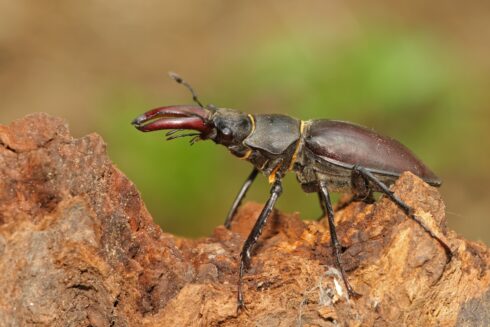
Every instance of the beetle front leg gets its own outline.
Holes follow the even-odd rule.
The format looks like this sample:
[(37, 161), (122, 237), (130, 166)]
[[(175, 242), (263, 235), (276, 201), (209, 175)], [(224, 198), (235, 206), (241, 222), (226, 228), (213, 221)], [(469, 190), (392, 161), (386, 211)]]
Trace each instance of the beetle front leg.
[(355, 297), (361, 296), (355, 292), (348, 281), (347, 276), (343, 267), (342, 263), (341, 256), (340, 257), (342, 247), (338, 240), (335, 227), (334, 216), (334, 212), (331, 203), (328, 189), (327, 188), (327, 183), (324, 181), (320, 181), (319, 184), (320, 190), (320, 194), (322, 195), (325, 206), (327, 212), (331, 242), (333, 249), (337, 265), (340, 271), (345, 285), (348, 292), (350, 296)]
[(247, 192), (250, 187), (255, 179), (258, 173), (258, 169), (256, 168), (255, 167), (243, 185), (235, 199), (229, 212), (224, 223), (224, 225), (228, 230), (231, 226), (231, 223), (236, 212)]
[(243, 309), (245, 308), (242, 289), (242, 283), (243, 275), (248, 268), (250, 263), (252, 249), (261, 233), (264, 226), (273, 209), (278, 198), (282, 192), (282, 186), (280, 178), (277, 177), (270, 191), (271, 194), (269, 198), (244, 244), (240, 256), (239, 274), (237, 296), (237, 310)]
[(372, 183), (384, 194), (401, 209), (407, 215), (412, 219), (418, 223), (430, 236), (439, 242), (444, 249), (448, 258), (448, 262), (450, 261), (453, 255), (452, 251), (448, 244), (447, 244), (426, 226), (424, 224), (415, 214), (413, 208), (408, 205), (404, 202), (382, 182), (375, 176), (369, 171), (365, 168), (357, 165), (353, 167), (353, 172), (357, 172)]

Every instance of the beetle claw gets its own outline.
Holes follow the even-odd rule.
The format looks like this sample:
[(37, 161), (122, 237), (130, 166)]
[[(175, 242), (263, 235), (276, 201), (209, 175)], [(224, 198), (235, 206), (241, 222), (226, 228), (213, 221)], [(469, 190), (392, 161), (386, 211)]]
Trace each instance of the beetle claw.
[(161, 107), (150, 110), (134, 119), (131, 123), (133, 125), (139, 130), (143, 132), (171, 129), (171, 131), (166, 134), (169, 136), (175, 133), (173, 130), (184, 130), (188, 129), (197, 131), (206, 134), (212, 129), (209, 119), (211, 112), (198, 106), (179, 105), (181, 106), (171, 106)]
[(243, 295), (241, 294), (239, 294), (237, 301), (237, 315), (241, 313), (242, 312), (247, 312), (248, 310), (248, 309), (244, 302)]
[(135, 118), (131, 123), (132, 125), (136, 126), (136, 127), (140, 125), (144, 122), (145, 122), (147, 118), (146, 117), (144, 113), (143, 115), (141, 115)]

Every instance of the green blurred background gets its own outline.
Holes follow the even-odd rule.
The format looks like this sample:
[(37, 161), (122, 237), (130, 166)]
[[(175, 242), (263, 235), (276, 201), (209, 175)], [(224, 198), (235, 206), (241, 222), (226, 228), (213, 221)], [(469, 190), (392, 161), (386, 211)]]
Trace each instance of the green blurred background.
[[(79, 137), (92, 132), (100, 133), (108, 144), (109, 154), (118, 167), (136, 184), (153, 216), (165, 231), (193, 237), (206, 235), (222, 222), (236, 193), (251, 170), (249, 164), (233, 157), (223, 148), (204, 141), (190, 147), (185, 139), (165, 143), (163, 133), (141, 134), (128, 123), (137, 115), (155, 106), (191, 103), (189, 92), (167, 78), (167, 71), (177, 71), (196, 88), (203, 102), (250, 112), (281, 112), (301, 118), (330, 118), (348, 120), (368, 126), (402, 141), (445, 180), (441, 191), (446, 202), (449, 224), (465, 237), (490, 243), (490, 171), (490, 121), (490, 1), (459, 2), (433, 1), (281, 1), (277, 0), (236, 2), (222, 0), (206, 1), (48, 1), (0, 0), (0, 123), (7, 123), (30, 112), (42, 111), (67, 118), (73, 133)], [(283, 211), (299, 211), (305, 219), (316, 218), (320, 212), (315, 195), (304, 194), (292, 175), (285, 180), (285, 190), (277, 206)], [(264, 178), (259, 178), (247, 199), (264, 202), (270, 190)]]

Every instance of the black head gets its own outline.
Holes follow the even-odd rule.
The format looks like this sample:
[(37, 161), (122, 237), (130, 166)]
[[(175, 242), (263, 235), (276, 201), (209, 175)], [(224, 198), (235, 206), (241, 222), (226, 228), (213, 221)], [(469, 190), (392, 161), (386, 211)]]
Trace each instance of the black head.
[[(225, 145), (233, 151), (239, 153), (243, 147), (242, 142), (251, 132), (253, 128), (253, 118), (247, 114), (237, 111), (231, 109), (217, 108), (211, 105), (204, 107), (198, 98), (192, 86), (175, 73), (169, 73), (170, 77), (178, 83), (183, 85), (191, 92), (193, 100), (199, 106), (185, 105), (181, 105), (161, 107), (150, 110), (134, 119), (131, 123), (138, 129), (144, 132), (171, 129), (166, 135), (168, 140), (186, 136), (192, 136), (191, 144), (200, 139), (211, 139), (216, 143)], [(185, 130), (192, 130), (197, 131), (192, 133), (178, 133)]]
[[(235, 110), (229, 109), (209, 107), (203, 108), (198, 106), (182, 105), (155, 108), (137, 117), (132, 123), (138, 130), (145, 132), (161, 130), (172, 130), (167, 133), (168, 139), (173, 139), (184, 136), (193, 136), (199, 139), (208, 139), (212, 140), (216, 143), (226, 146), (232, 150), (242, 146), (242, 141), (252, 132), (253, 124), (251, 117), (244, 113)], [(177, 133), (185, 130), (192, 130), (197, 133)]]
[(207, 135), (207, 138), (211, 139), (216, 143), (221, 144), (228, 147), (241, 145), (244, 139), (251, 133), (253, 125), (252, 118), (248, 115), (242, 112), (231, 109), (220, 108), (215, 110), (210, 119), (213, 129), (211, 133)]

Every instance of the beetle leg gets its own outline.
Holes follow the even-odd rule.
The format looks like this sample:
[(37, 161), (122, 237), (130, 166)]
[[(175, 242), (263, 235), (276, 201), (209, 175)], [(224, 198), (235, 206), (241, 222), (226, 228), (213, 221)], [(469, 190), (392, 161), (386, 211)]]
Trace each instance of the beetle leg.
[(323, 200), (323, 197), (321, 192), (317, 192), (320, 205), (322, 212), (321, 216), (317, 218), (317, 221), (321, 220), (327, 214), (327, 210), (325, 204)]
[(384, 194), (401, 209), (407, 215), (412, 219), (418, 223), (430, 236), (439, 242), (444, 249), (448, 258), (448, 262), (450, 261), (453, 255), (452, 251), (448, 244), (445, 242), (426, 226), (424, 224), (414, 213), (413, 208), (408, 205), (403, 201), (382, 182), (375, 176), (365, 168), (357, 165), (353, 167), (353, 172), (358, 172), (365, 178), (371, 182)]
[(243, 309), (245, 308), (242, 289), (242, 280), (246, 269), (248, 269), (250, 262), (252, 249), (261, 233), (264, 226), (273, 209), (276, 202), (282, 191), (282, 186), (280, 178), (279, 176), (275, 181), (270, 192), (271, 194), (256, 222), (252, 230), (244, 243), (240, 256), (239, 277), (238, 281), (237, 304), (237, 310)]
[(255, 167), (243, 185), (235, 199), (229, 212), (224, 223), (224, 225), (228, 230), (231, 226), (231, 223), (236, 212), (247, 192), (251, 185), (255, 179), (258, 173), (258, 169), (256, 168)]
[(356, 293), (353, 289), (348, 281), (347, 276), (342, 265), (341, 255), (340, 257), (342, 247), (337, 237), (334, 220), (334, 212), (331, 203), (328, 189), (327, 188), (327, 183), (324, 181), (319, 181), (320, 193), (321, 194), (327, 211), (331, 241), (337, 265), (341, 273), (343, 281), (350, 296), (359, 298), (360, 294)]

